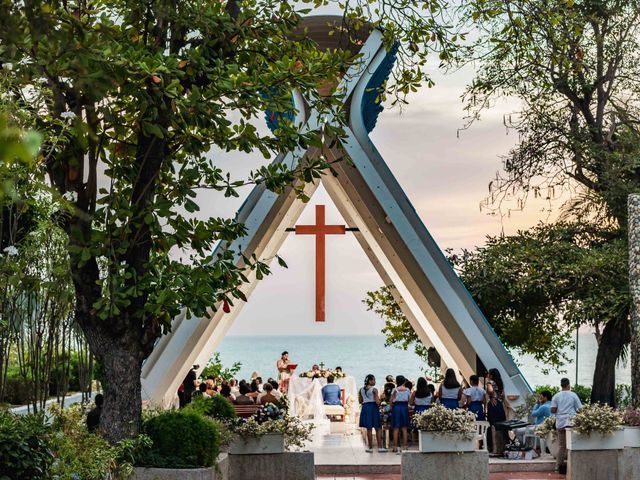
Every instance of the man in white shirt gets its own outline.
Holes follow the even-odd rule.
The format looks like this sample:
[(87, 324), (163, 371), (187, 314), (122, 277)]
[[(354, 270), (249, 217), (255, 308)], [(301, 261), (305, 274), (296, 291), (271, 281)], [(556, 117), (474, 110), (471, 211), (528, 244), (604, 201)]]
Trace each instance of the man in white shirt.
[(568, 378), (561, 378), (561, 384), (562, 390), (553, 396), (551, 403), (551, 413), (556, 415), (556, 425), (559, 449), (556, 461), (559, 473), (566, 474), (566, 459), (567, 455), (566, 444), (566, 427), (570, 425), (571, 420), (576, 413), (582, 406), (581, 402), (577, 395), (571, 391), (570, 382)]

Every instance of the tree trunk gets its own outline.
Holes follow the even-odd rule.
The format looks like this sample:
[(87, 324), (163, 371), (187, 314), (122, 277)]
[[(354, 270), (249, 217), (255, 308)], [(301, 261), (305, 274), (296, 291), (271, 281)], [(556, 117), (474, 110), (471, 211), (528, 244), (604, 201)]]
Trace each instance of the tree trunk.
[(112, 444), (126, 438), (131, 438), (139, 434), (141, 425), (141, 370), (143, 354), (136, 339), (137, 335), (134, 331), (128, 331), (118, 337), (112, 335), (106, 321), (104, 327), (94, 325), (91, 330), (86, 332), (92, 351), (103, 367), (103, 383), (104, 403), (100, 420), (100, 429), (106, 439)]
[(629, 322), (626, 320), (615, 321), (611, 321), (606, 324), (603, 330), (600, 344), (598, 348), (593, 379), (593, 384), (591, 398), (591, 402), (596, 403), (604, 403), (615, 407), (615, 371), (616, 365), (626, 343), (628, 343), (630, 334), (629, 327)]
[(628, 196), (628, 228), (629, 250), (629, 283), (632, 300), (630, 355), (631, 359), (632, 403), (635, 408), (640, 407), (640, 195), (634, 194)]

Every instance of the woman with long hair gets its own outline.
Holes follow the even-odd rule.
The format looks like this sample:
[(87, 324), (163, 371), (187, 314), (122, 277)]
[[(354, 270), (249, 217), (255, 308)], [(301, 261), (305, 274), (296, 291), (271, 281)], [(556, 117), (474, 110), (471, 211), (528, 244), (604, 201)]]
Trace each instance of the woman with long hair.
[(413, 406), (415, 413), (420, 413), (426, 410), (431, 407), (433, 398), (432, 394), (424, 377), (419, 377), (417, 381), (416, 387), (415, 391), (412, 392), (409, 400), (409, 404)]
[(439, 388), (438, 393), (438, 400), (445, 408), (454, 409), (459, 408), (460, 402), (462, 395), (462, 388), (456, 377), (455, 371), (450, 368), (446, 370), (444, 379)]
[(372, 430), (376, 430), (376, 439), (378, 448), (378, 452), (383, 453), (387, 451), (382, 444), (381, 422), (379, 408), (381, 401), (377, 388), (375, 388), (376, 381), (374, 375), (368, 374), (364, 381), (364, 385), (360, 390), (359, 395), (362, 406), (360, 416), (359, 426), (366, 429), (368, 442), (366, 452), (373, 453), (373, 445)]
[(506, 432), (502, 430), (496, 430), (495, 424), (506, 420), (506, 416), (504, 404), (505, 395), (504, 394), (504, 384), (502, 380), (501, 375), (498, 369), (494, 368), (489, 370), (486, 379), (486, 391), (489, 400), (487, 406), (487, 419), (491, 425), (492, 439), (492, 452), (495, 454), (503, 454), (506, 441)]

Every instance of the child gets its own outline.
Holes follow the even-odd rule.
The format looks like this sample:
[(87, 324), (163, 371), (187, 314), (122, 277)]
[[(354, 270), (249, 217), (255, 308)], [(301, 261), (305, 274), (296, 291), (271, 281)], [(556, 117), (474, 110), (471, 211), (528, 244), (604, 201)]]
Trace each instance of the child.
[(431, 406), (433, 398), (431, 390), (430, 390), (426, 380), (424, 377), (419, 377), (417, 381), (416, 390), (413, 392), (411, 394), (409, 403), (414, 406), (414, 412), (417, 414), (425, 411)]
[(364, 386), (360, 391), (360, 398), (362, 405), (359, 426), (367, 430), (368, 448), (365, 449), (367, 453), (373, 453), (373, 446), (372, 429), (376, 429), (376, 439), (378, 447), (378, 452), (383, 453), (388, 451), (382, 447), (382, 439), (380, 415), (379, 411), (380, 399), (377, 389), (374, 387), (376, 383), (375, 378), (371, 373), (365, 377)]
[(410, 394), (410, 390), (406, 388), (405, 384), (406, 380), (402, 375), (396, 376), (396, 387), (393, 391), (391, 397), (392, 412), (391, 421), (391, 427), (393, 431), (394, 446), (393, 451), (400, 455), (402, 450), (398, 448), (398, 440), (399, 432), (402, 432), (402, 444), (404, 449), (407, 450), (407, 429), (410, 425), (408, 405)]
[(466, 406), (469, 411), (475, 413), (478, 421), (484, 421), (486, 417), (484, 412), (486, 403), (487, 395), (485, 390), (479, 386), (479, 379), (477, 375), (470, 375), (469, 380), (471, 386), (463, 391), (466, 398)]
[(385, 379), (387, 381), (384, 385), (383, 396), (385, 401), (388, 403), (390, 402), (391, 394), (393, 390), (396, 386), (394, 382), (394, 378), (390, 375), (387, 375)]

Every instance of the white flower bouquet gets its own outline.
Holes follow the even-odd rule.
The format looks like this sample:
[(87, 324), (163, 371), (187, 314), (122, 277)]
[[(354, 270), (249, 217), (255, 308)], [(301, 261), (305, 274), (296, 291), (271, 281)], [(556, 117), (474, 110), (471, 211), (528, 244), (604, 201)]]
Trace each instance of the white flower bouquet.
[(283, 433), (285, 444), (287, 448), (294, 447), (298, 447), (302, 448), (307, 440), (311, 439), (311, 434), (314, 427), (312, 424), (305, 424), (298, 418), (289, 416), (285, 411), (273, 404), (269, 403), (252, 417), (246, 420), (242, 419), (233, 429), (235, 433), (244, 438), (249, 437), (258, 437), (266, 434), (275, 433)]
[(537, 436), (545, 438), (550, 432), (553, 438), (557, 438), (556, 421), (556, 416), (550, 416), (545, 418), (543, 422), (535, 427), (535, 432)]
[(573, 430), (582, 435), (589, 435), (593, 433), (597, 433), (604, 436), (609, 435), (620, 429), (623, 419), (622, 413), (607, 405), (595, 404), (583, 406), (572, 419)]
[(470, 440), (475, 435), (476, 431), (475, 421), (477, 416), (472, 412), (461, 409), (448, 409), (438, 403), (427, 410), (414, 416), (413, 421), (415, 426), (420, 430), (435, 433), (456, 433)]

